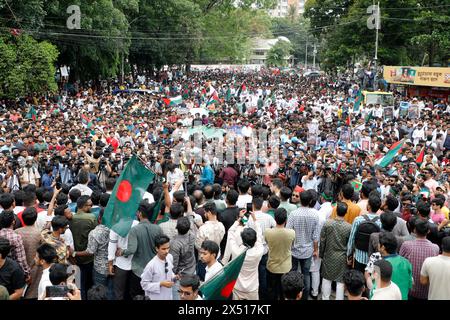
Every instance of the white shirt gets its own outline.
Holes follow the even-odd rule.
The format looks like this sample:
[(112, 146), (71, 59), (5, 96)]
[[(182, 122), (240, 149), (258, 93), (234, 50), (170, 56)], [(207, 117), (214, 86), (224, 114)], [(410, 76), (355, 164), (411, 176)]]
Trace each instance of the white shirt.
[(302, 180), (302, 187), (306, 190), (312, 189), (317, 191), (318, 181), (316, 177), (314, 177), (310, 180), (308, 179), (306, 175), (304, 177), (303, 175), (301, 182)]
[[(108, 248), (108, 261), (114, 261), (114, 265), (123, 270), (127, 271), (131, 270), (131, 266), (133, 255), (125, 257), (124, 256), (116, 257), (115, 255), (117, 248), (125, 250), (128, 244), (128, 234), (126, 237), (122, 237), (115, 232), (111, 228), (110, 233)], [(132, 227), (133, 227), (139, 223), (137, 220), (133, 220)]]
[(196, 237), (195, 246), (198, 249), (200, 249), (203, 241), (208, 240), (214, 241), (219, 246), (225, 234), (225, 227), (221, 222), (217, 221), (206, 221), (199, 229)]
[[(173, 173), (169, 171), (167, 173), (167, 181), (172, 188), (176, 185), (175, 184), (181, 180), (184, 180), (184, 175), (181, 169), (177, 168), (175, 168)], [(182, 185), (181, 184), (178, 190), (184, 190)]]
[[(160, 281), (171, 281), (174, 276), (173, 271), (173, 258), (170, 252), (167, 256), (165, 261), (161, 260), (156, 254), (154, 257), (147, 265), (144, 270), (141, 277), (141, 286), (145, 293), (145, 296), (149, 297), (152, 300), (172, 300), (172, 288), (167, 288), (160, 285)], [(167, 263), (167, 269), (166, 268), (166, 261)]]
[[(235, 286), (236, 289), (243, 292), (253, 292), (258, 290), (259, 286), (259, 278), (257, 270), (261, 259), (264, 253), (263, 239), (261, 229), (258, 223), (254, 224), (254, 229), (257, 234), (257, 240), (254, 246), (250, 249), (248, 249), (242, 266)], [(233, 240), (237, 238), (232, 236), (230, 245), (233, 259), (239, 256), (246, 248), (242, 241), (237, 243)], [(236, 221), (229, 231), (233, 233), (239, 232), (239, 239), (241, 231), (236, 227), (240, 224)]]
[(402, 300), (402, 296), (401, 292), (399, 288), (395, 283), (391, 281), (390, 285), (388, 287), (375, 289), (373, 292), (373, 295), (371, 300)]
[(151, 193), (147, 192), (145, 192), (143, 198), (143, 200), (148, 200), (148, 201), (150, 204), (155, 202), (154, 197)]
[(319, 222), (323, 221), (325, 222), (326, 220), (330, 218), (333, 208), (331, 202), (326, 202), (322, 204), (318, 212), (319, 212)]
[(49, 278), (49, 275), (50, 267), (48, 268), (43, 270), (40, 282), (39, 281), (38, 292), (38, 300), (44, 300), (47, 286), (52, 286), (52, 284)]
[[(256, 219), (256, 223), (259, 224), (259, 229), (262, 234), (264, 233), (266, 229), (273, 228), (277, 225), (273, 217), (268, 214), (261, 211), (256, 211), (255, 214)], [(254, 228), (255, 230), (259, 230), (258, 229), (255, 225), (255, 223), (251, 217), (248, 221), (248, 226)], [(262, 254), (267, 254), (268, 252), (268, 246), (264, 237), (262, 237), (263, 238), (262, 240), (264, 249), (264, 253)]]
[(89, 196), (90, 197), (93, 191), (87, 185), (81, 184), (77, 184), (77, 185), (71, 188), (69, 192), (74, 189), (76, 189), (80, 190), (82, 196), (85, 195)]
[(205, 270), (206, 270), (205, 278), (205, 282), (212, 278), (213, 277), (223, 269), (223, 267), (221, 263), (217, 261), (210, 267), (206, 266)]
[(422, 266), (421, 272), (421, 276), (425, 276), (429, 278), (429, 283), (428, 300), (448, 300), (450, 297), (450, 257), (441, 255), (438, 256), (426, 258)]
[(252, 196), (248, 194), (244, 194), (246, 195), (239, 195), (236, 205), (239, 208), (246, 208), (247, 203), (251, 203), (252, 201)]

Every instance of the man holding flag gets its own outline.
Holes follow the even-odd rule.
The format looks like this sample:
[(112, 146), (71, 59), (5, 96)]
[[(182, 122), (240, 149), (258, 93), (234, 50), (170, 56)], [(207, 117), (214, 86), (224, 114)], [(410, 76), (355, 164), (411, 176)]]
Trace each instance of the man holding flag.
[[(128, 233), (128, 240), (127, 249), (117, 249), (116, 254), (117, 257), (126, 257), (133, 256), (131, 263), (132, 274), (130, 280), (130, 296), (133, 297), (144, 294), (140, 284), (141, 280), (140, 277), (146, 265), (156, 254), (155, 238), (163, 233), (161, 228), (149, 221), (153, 214), (156, 203), (149, 204), (147, 200), (141, 200), (150, 182), (153, 181), (155, 175), (149, 170), (138, 160), (134, 155), (128, 162), (115, 186), (103, 216), (103, 223), (120, 236), (125, 237)], [(136, 210), (139, 224), (131, 228), (132, 223), (136, 216)]]

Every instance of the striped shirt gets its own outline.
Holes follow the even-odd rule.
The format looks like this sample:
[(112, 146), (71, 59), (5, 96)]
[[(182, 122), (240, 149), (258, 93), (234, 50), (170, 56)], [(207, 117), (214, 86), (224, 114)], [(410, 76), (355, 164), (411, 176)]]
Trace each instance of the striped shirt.
[(290, 214), (288, 218), (286, 228), (295, 230), (295, 240), (292, 249), (292, 256), (298, 259), (307, 259), (312, 256), (314, 249), (314, 241), (319, 241), (320, 236), (319, 215), (317, 210), (301, 206)]
[(429, 286), (424, 286), (420, 284), (420, 273), (423, 263), (426, 258), (435, 256), (439, 255), (439, 247), (435, 244), (426, 239), (417, 239), (410, 241), (405, 241), (402, 245), (400, 249), (400, 255), (406, 258), (411, 262), (413, 269), (413, 280), (414, 278), (413, 286), (409, 293), (413, 297), (421, 299), (428, 299), (428, 290)]
[(9, 257), (14, 260), (19, 264), (23, 271), (26, 278), (30, 273), (29, 266), (27, 262), (26, 255), (21, 235), (9, 228), (4, 228), (0, 230), (0, 237), (7, 239), (10, 243), (11, 249)]
[[(352, 225), (352, 229), (350, 235), (349, 241), (347, 247), (347, 256), (351, 256), (353, 252), (353, 249), (355, 249), (354, 257), (356, 261), (362, 264), (367, 265), (369, 259), (368, 252), (364, 251), (354, 248), (354, 245), (356, 232), (360, 224), (364, 221), (366, 221), (363, 216), (358, 216), (354, 221)], [(378, 216), (377, 214), (367, 214), (370, 220), (371, 220)], [(381, 222), (379, 218), (378, 220), (374, 222), (381, 228)]]

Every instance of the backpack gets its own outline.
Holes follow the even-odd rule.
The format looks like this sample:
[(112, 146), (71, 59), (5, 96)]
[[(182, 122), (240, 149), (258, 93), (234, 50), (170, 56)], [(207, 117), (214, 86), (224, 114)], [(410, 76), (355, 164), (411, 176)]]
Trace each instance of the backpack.
[(370, 236), (373, 233), (380, 232), (380, 227), (376, 223), (380, 216), (377, 216), (372, 219), (369, 218), (368, 215), (363, 215), (364, 220), (358, 227), (355, 234), (355, 248), (359, 250), (367, 252), (369, 248), (369, 244)]

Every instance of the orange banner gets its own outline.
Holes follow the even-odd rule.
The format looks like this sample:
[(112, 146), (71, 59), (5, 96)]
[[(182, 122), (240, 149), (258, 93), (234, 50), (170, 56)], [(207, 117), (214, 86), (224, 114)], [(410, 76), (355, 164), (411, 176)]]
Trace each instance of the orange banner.
[(450, 68), (428, 67), (418, 67), (396, 66), (384, 66), (383, 74), (384, 78), (388, 83), (401, 84), (413, 85), (422, 86), (445, 87), (450, 87)]

